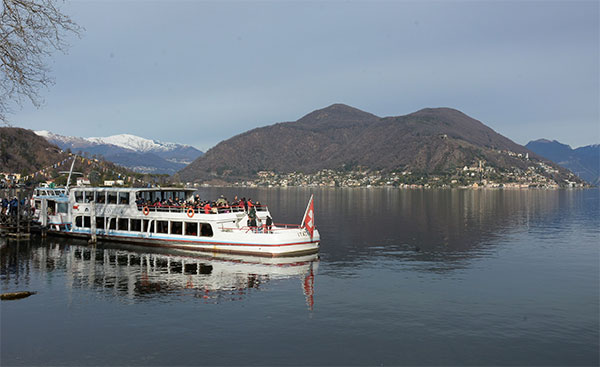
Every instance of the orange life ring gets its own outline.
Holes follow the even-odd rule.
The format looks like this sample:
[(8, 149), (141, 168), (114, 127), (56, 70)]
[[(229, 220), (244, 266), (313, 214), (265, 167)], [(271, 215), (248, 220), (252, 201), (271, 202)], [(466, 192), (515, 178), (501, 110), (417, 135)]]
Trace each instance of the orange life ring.
[(143, 214), (147, 216), (148, 215), (150, 211), (148, 206), (144, 206), (143, 210)]
[(192, 208), (188, 208), (187, 212), (187, 216), (190, 218), (192, 218), (194, 215), (194, 209)]

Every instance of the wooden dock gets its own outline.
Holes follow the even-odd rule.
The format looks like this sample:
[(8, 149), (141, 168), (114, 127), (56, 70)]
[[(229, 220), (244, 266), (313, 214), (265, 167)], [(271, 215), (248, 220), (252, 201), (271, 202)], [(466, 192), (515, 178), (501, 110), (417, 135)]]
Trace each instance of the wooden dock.
[(15, 239), (27, 239), (30, 237), (32, 230), (37, 229), (38, 226), (32, 223), (34, 210), (32, 210), (29, 199), (31, 196), (31, 190), (19, 188), (7, 189), (0, 190), (0, 200), (6, 197), (9, 201), (13, 198), (17, 198), (18, 204), (16, 208), (0, 208), (0, 235)]

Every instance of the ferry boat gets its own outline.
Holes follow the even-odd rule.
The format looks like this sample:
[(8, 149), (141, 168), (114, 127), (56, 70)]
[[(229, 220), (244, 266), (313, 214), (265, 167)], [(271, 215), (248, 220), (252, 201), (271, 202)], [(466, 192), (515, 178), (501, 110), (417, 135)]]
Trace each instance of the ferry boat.
[(32, 199), (36, 220), (51, 234), (96, 240), (120, 241), (146, 246), (176, 248), (176, 249), (269, 256), (293, 256), (318, 253), (320, 242), (320, 235), (314, 224), (314, 204), (311, 196), (301, 225), (279, 224), (265, 225), (271, 214), (267, 206), (255, 206), (256, 221), (262, 225), (248, 226), (250, 211), (238, 206), (228, 206), (206, 209), (189, 205), (177, 206), (159, 206), (141, 203), (161, 202), (169, 199), (186, 203), (193, 201), (194, 189), (174, 188), (128, 188), (96, 187), (73, 187), (64, 189), (37, 188)]

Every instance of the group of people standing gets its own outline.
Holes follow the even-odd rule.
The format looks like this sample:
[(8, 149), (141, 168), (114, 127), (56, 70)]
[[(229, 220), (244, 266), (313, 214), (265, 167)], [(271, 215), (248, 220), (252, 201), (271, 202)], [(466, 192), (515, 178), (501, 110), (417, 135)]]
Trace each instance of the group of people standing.
[(179, 198), (170, 198), (162, 200), (158, 199), (153, 201), (142, 198), (137, 198), (136, 203), (139, 206), (164, 207), (174, 207), (199, 209), (204, 210), (204, 214), (214, 214), (218, 213), (229, 212), (235, 209), (248, 212), (249, 208), (257, 207), (261, 207), (261, 203), (259, 202), (254, 203), (251, 198), (247, 199), (244, 197), (240, 199), (236, 196), (234, 200), (230, 203), (222, 194), (218, 199), (212, 201), (200, 199), (199, 195), (197, 195), (191, 200), (186, 201)]
[(251, 229), (256, 232), (260, 232), (264, 229), (265, 233), (272, 233), (272, 223), (273, 225), (272, 218), (268, 215), (266, 216), (264, 226), (261, 219), (257, 216), (256, 211), (256, 207), (251, 205), (247, 211), (248, 215), (247, 226)]
[(196, 195), (193, 201), (187, 203), (187, 207), (198, 208), (202, 208), (206, 214), (224, 212), (226, 213), (235, 210), (248, 212), (252, 208), (261, 207), (261, 203), (257, 201), (254, 203), (251, 198), (247, 199), (243, 196), (240, 200), (237, 195), (231, 203), (223, 194), (217, 199), (213, 201), (204, 201), (200, 199), (199, 195)]
[(26, 199), (22, 199), (20, 203), (16, 195), (13, 199), (9, 200), (9, 198), (3, 198), (0, 202), (1, 208), (0, 213), (3, 215), (7, 215), (16, 216), (18, 211), (19, 205), (21, 208), (25, 208)]

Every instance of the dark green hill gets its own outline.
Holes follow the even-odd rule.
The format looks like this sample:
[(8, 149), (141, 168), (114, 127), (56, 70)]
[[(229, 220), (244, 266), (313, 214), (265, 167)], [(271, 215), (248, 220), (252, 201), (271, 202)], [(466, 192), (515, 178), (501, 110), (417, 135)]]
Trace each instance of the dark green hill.
[(424, 172), (443, 172), (484, 160), (490, 165), (501, 169), (518, 168), (527, 169), (527, 160), (515, 156), (528, 154), (533, 159), (541, 159), (532, 152), (496, 132), (482, 123), (456, 110), (448, 108), (427, 108), (408, 115), (382, 118), (343, 104), (335, 104), (326, 108), (311, 112), (297, 121), (281, 123), (251, 130), (220, 143), (181, 171), (180, 176), (185, 181), (197, 181), (216, 177), (233, 179), (251, 177), (263, 169), (280, 173), (291, 172), (311, 173), (321, 169), (341, 170), (360, 166), (386, 171), (406, 169)]
[(63, 152), (60, 148), (53, 144), (48, 143), (45, 139), (37, 135), (31, 130), (13, 127), (0, 127), (0, 171), (12, 173), (28, 174), (67, 158), (68, 154)]

